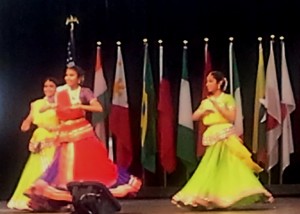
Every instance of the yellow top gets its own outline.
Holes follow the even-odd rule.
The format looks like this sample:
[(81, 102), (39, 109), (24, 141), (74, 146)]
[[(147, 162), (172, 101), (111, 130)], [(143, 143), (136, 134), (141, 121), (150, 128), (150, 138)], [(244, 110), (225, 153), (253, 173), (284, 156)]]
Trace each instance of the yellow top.
[(50, 109), (45, 111), (41, 113), (40, 110), (42, 107), (48, 104), (48, 101), (45, 99), (39, 99), (35, 101), (34, 101), (31, 106), (32, 110), (33, 124), (37, 125), (38, 127), (34, 132), (30, 142), (34, 143), (38, 143), (45, 140), (47, 138), (52, 138), (54, 134), (53, 132), (49, 131), (50, 130), (58, 126), (59, 125), (59, 121), (56, 115), (56, 113), (54, 109)]
[[(203, 121), (204, 125), (208, 126), (208, 127), (203, 135), (203, 145), (207, 145), (206, 146), (215, 144), (215, 143), (228, 137), (229, 135), (234, 134), (234, 128), (232, 123), (231, 123), (217, 110), (209, 99), (205, 99), (201, 102), (200, 107), (201, 110), (210, 109), (214, 111), (214, 112), (207, 115), (203, 117)], [(216, 101), (220, 107), (224, 107), (224, 106), (229, 109), (233, 109), (235, 106), (235, 101), (234, 99), (231, 95), (223, 93), (215, 99)]]
[[(236, 156), (241, 160), (250, 168), (257, 173), (261, 172), (263, 169), (251, 159), (251, 154), (245, 146), (243, 146), (241, 139), (236, 135), (233, 124), (231, 123), (218, 112), (209, 99), (206, 99), (201, 102), (200, 109), (204, 110), (207, 109), (211, 109), (215, 111), (209, 114), (203, 118), (203, 123), (209, 127), (204, 131), (202, 143), (206, 146), (211, 146), (219, 142), (225, 143), (228, 149)], [(217, 101), (220, 107), (224, 106), (229, 109), (235, 108), (235, 101), (233, 97), (228, 94), (223, 93), (218, 97), (216, 99), (216, 103)]]
[(40, 110), (42, 107), (48, 104), (48, 101), (45, 99), (38, 99), (32, 103), (32, 110), (33, 124), (37, 125), (39, 127), (46, 127), (57, 126), (59, 123), (57, 116), (56, 118), (56, 113), (54, 109), (50, 109), (45, 111), (41, 113)]
[[(203, 120), (204, 125), (208, 126), (212, 125), (225, 123), (229, 123), (229, 121), (225, 118), (223, 117), (221, 113), (220, 114), (209, 99), (205, 99), (201, 102), (200, 107), (200, 109), (204, 110), (205, 109), (210, 109), (214, 110), (214, 113), (211, 113), (204, 117)], [(221, 107), (225, 106), (226, 108), (231, 109), (235, 108), (235, 101), (232, 95), (228, 94), (222, 93), (215, 99), (216, 101), (219, 105)]]

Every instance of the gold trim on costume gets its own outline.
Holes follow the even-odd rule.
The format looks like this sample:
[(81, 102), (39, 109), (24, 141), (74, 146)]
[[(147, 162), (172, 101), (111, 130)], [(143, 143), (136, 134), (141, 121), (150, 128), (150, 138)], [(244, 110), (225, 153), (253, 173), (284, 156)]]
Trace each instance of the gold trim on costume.
[(208, 208), (206, 209), (221, 208), (226, 208), (232, 206), (244, 198), (256, 195), (260, 195), (265, 196), (266, 200), (264, 201), (269, 202), (273, 202), (274, 199), (270, 193), (266, 190), (262, 188), (255, 188), (257, 189), (253, 189), (245, 191), (238, 195), (231, 197), (226, 198), (212, 195), (208, 196), (209, 195), (193, 195), (195, 196), (189, 195), (190, 196), (180, 193), (176, 194), (172, 199), (172, 203), (177, 204), (177, 206), (179, 202), (181, 202), (186, 206), (191, 206), (195, 207), (202, 206)]
[[(213, 145), (219, 141), (221, 141), (227, 138), (231, 135), (235, 134), (235, 131), (233, 126), (227, 128), (225, 128), (217, 132), (211, 133), (208, 134), (207, 131), (204, 133), (202, 142), (204, 146), (209, 146)], [(213, 126), (208, 127), (211, 128), (213, 128)], [(218, 125), (213, 125), (216, 126)]]

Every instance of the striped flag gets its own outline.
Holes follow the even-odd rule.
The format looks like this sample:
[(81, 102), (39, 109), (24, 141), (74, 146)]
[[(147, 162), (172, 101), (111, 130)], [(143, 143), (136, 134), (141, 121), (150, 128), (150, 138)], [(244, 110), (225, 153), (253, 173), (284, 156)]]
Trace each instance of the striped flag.
[(156, 123), (157, 113), (156, 109), (157, 109), (155, 97), (155, 93), (153, 81), (152, 72), (148, 50), (148, 45), (149, 44), (145, 43), (144, 55), (143, 76), (143, 84), (142, 101), (141, 124), (141, 158), (143, 167), (153, 173), (156, 171)]
[(282, 51), (281, 58), (282, 56), (281, 65), (281, 93), (282, 97), (281, 101), (282, 109), (282, 142), (281, 159), (280, 174), (281, 172), (280, 179), (280, 183), (282, 183), (282, 177), (283, 173), (286, 168), (290, 163), (290, 154), (294, 152), (293, 140), (292, 131), (292, 127), (291, 122), (290, 115), (296, 108), (296, 106), (292, 88), (290, 80), (289, 75), (286, 59), (285, 50), (285, 45), (283, 39), (281, 42), (281, 53)]
[[(208, 93), (206, 85), (206, 78), (210, 71), (211, 73), (212, 69), (212, 66), (210, 53), (208, 49), (208, 44), (206, 41), (205, 45), (204, 54), (204, 70), (202, 78), (202, 93), (200, 99), (201, 100), (206, 99), (208, 95)], [(202, 144), (202, 138), (203, 134), (206, 129), (206, 127), (203, 123), (202, 121), (199, 121), (198, 135), (197, 144), (197, 156), (200, 157), (204, 154), (205, 150), (206, 147)]]
[(75, 44), (74, 33), (74, 29), (73, 25), (75, 24), (72, 24), (70, 30), (70, 36), (67, 46), (67, 53), (66, 66), (69, 67), (75, 66), (76, 57)]
[(117, 51), (117, 57), (115, 77), (113, 89), (112, 103), (111, 110), (109, 117), (109, 127), (112, 134), (116, 143), (116, 161), (118, 165), (128, 169), (132, 161), (133, 156), (130, 123), (129, 108), (126, 82), (124, 64), (120, 46), (118, 46)]
[(267, 170), (270, 171), (272, 167), (274, 167), (278, 162), (278, 140), (281, 134), (281, 109), (279, 93), (276, 70), (274, 53), (273, 46), (274, 41), (272, 39), (270, 42), (270, 53), (267, 67), (266, 76), (265, 106), (267, 110), (267, 145), (268, 161), (268, 165)]
[(229, 47), (229, 64), (230, 84), (230, 94), (234, 96), (236, 103), (236, 116), (235, 121), (234, 123), (236, 132), (238, 136), (242, 136), (244, 131), (243, 130), (243, 119), (242, 104), (242, 100), (241, 95), (239, 78), (237, 64), (235, 54), (233, 47), (233, 42), (230, 42)]
[(187, 53), (187, 47), (188, 46), (184, 45), (183, 50), (182, 73), (180, 88), (179, 101), (178, 123), (177, 138), (177, 148), (176, 153), (185, 166), (188, 172), (191, 173), (195, 169), (197, 165), (196, 152), (196, 148), (194, 136), (194, 128), (192, 118), (192, 104), (191, 99), (190, 86), (188, 78)]
[(159, 91), (158, 114), (158, 141), (160, 162), (164, 170), (169, 173), (173, 172), (176, 168), (176, 156), (175, 139), (174, 120), (175, 122), (174, 116), (174, 112), (172, 104), (171, 87), (169, 80), (163, 77), (163, 47), (164, 46), (160, 45), (159, 50), (159, 60), (160, 82)]
[(262, 44), (260, 41), (259, 46), (258, 68), (257, 70), (256, 85), (254, 107), (254, 119), (253, 123), (252, 146), (252, 152), (257, 155), (257, 160), (259, 164), (265, 168), (267, 168), (268, 159), (267, 156), (266, 133), (266, 109), (263, 102), (262, 102), (265, 98), (265, 89), (266, 85), (265, 80), (265, 70), (264, 66), (263, 49)]
[(109, 100), (107, 86), (106, 81), (104, 77), (102, 64), (101, 57), (101, 47), (99, 46), (97, 47), (96, 60), (95, 68), (94, 85), (94, 94), (98, 101), (99, 101), (103, 108), (103, 112), (99, 112), (95, 113), (92, 114), (92, 122), (95, 129), (96, 134), (106, 145), (107, 139), (105, 125), (105, 121), (108, 115), (109, 109)]

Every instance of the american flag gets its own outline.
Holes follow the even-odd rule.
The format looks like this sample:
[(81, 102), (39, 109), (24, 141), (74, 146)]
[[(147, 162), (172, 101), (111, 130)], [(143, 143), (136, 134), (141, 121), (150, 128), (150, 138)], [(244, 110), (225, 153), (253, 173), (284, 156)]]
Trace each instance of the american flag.
[(71, 67), (75, 65), (75, 59), (76, 61), (75, 52), (75, 48), (74, 33), (72, 28), (70, 31), (70, 39), (67, 46), (67, 54), (66, 65), (67, 67)]

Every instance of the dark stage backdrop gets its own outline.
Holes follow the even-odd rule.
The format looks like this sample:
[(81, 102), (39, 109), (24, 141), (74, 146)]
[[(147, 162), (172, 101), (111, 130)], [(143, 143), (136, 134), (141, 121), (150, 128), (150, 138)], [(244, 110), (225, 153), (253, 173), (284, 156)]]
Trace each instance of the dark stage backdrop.
[[(131, 120), (134, 149), (134, 162), (130, 170), (138, 176), (142, 176), (142, 169), (140, 163), (140, 114), (142, 87), (143, 45), (142, 39), (148, 37), (156, 89), (158, 85), (158, 39), (162, 39), (164, 43), (165, 68), (167, 77), (171, 80), (175, 109), (177, 113), (182, 54), (182, 39), (188, 39), (188, 62), (194, 110), (198, 106), (201, 89), (200, 85), (203, 68), (204, 37), (210, 37), (209, 45), (214, 68), (228, 73), (228, 36), (235, 36), (234, 45), (239, 69), (245, 120), (245, 137), (246, 145), (251, 145), (253, 102), (258, 54), (257, 36), (262, 36), (265, 53), (265, 65), (269, 51), (269, 36), (274, 33), (277, 37), (275, 47), (277, 62), (280, 60), (278, 36), (284, 35), (286, 39), (287, 58), (296, 102), (300, 106), (299, 65), (300, 43), (300, 35), (297, 24), (291, 24), (299, 19), (299, 2), (291, 1), (218, 0), (203, 1), (189, 0), (182, 1), (176, 0), (63, 0), (57, 1), (33, 0), (29, 1), (19, 0), (2, 0), (0, 6), (0, 199), (7, 199), (13, 191), (28, 156), (27, 145), (31, 133), (21, 133), (19, 129), (22, 120), (28, 112), (31, 101), (42, 96), (42, 80), (49, 75), (62, 79), (64, 71), (69, 30), (65, 25), (66, 17), (74, 13), (79, 19), (80, 23), (75, 30), (77, 63), (87, 70), (86, 85), (92, 88), (95, 59), (95, 44), (99, 39), (102, 43), (104, 70), (110, 90), (112, 86), (116, 59), (116, 41), (121, 40), (128, 88)], [(292, 157), (292, 162), (284, 174), (284, 183), (300, 183), (299, 171), (300, 167), (300, 136), (298, 130), (300, 126), (300, 107), (292, 115), (295, 151)], [(168, 176), (168, 185), (181, 186), (185, 180), (185, 175), (180, 164), (176, 172)], [(149, 186), (163, 186), (163, 177), (160, 170), (155, 175), (147, 173), (145, 177)], [(274, 183), (278, 182), (275, 176)]]

